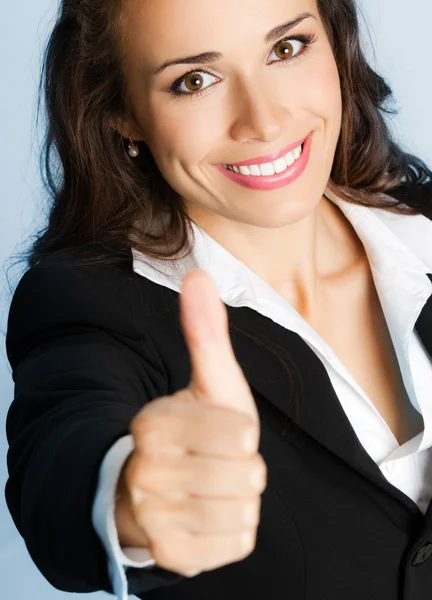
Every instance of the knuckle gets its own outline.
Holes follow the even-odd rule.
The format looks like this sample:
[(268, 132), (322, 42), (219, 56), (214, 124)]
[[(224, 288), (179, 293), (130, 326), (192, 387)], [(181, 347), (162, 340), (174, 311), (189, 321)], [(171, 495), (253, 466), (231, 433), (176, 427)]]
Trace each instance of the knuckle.
[[(244, 416), (244, 419), (240, 428), (240, 435), (237, 435), (236, 438), (241, 445), (241, 450), (244, 451), (246, 443), (249, 448), (251, 445), (257, 447), (259, 439), (259, 435), (256, 424), (251, 421), (248, 417)], [(250, 443), (252, 439), (253, 444)]]
[(242, 505), (240, 509), (240, 515), (237, 516), (238, 522), (242, 522), (243, 525), (248, 526), (257, 527), (259, 523), (260, 515), (261, 501), (260, 496), (252, 500), (245, 500)]
[(169, 442), (174, 437), (180, 440), (188, 439), (189, 434), (188, 429), (190, 426), (188, 415), (193, 406), (191, 403), (173, 399), (170, 397), (164, 397), (152, 402), (160, 404), (155, 408), (149, 409), (148, 412), (144, 412), (131, 423), (130, 430), (135, 439), (139, 440), (142, 452), (151, 451), (155, 444), (159, 447)]
[(267, 483), (267, 466), (262, 456), (258, 453), (252, 457), (250, 467), (250, 475), (251, 480), (253, 478), (261, 482), (261, 488), (265, 487)]
[(239, 426), (243, 435), (257, 436), (258, 427), (256, 423), (248, 416), (242, 413), (236, 413), (240, 421)]
[(140, 437), (144, 436), (149, 432), (153, 431), (155, 427), (155, 421), (157, 421), (157, 415), (151, 413), (150, 411), (142, 410), (135, 418), (130, 425), (130, 431), (134, 437)]
[(259, 469), (265, 478), (267, 475), (267, 465), (263, 457), (260, 453), (258, 453), (254, 456), (255, 462), (256, 460), (257, 469)]
[(130, 464), (128, 472), (128, 481), (131, 487), (141, 487), (153, 491), (158, 491), (160, 487), (160, 483), (163, 479), (160, 475), (162, 466), (160, 460), (156, 455), (145, 454), (140, 456), (138, 460)]
[(240, 548), (240, 557), (245, 558), (251, 554), (255, 548), (256, 544), (256, 530), (251, 530), (249, 531), (244, 531), (240, 536), (239, 544)]
[(166, 419), (177, 412), (179, 401), (172, 396), (162, 396), (145, 404), (144, 406), (134, 418), (130, 424), (131, 432), (135, 431), (138, 433), (160, 428), (166, 426)]

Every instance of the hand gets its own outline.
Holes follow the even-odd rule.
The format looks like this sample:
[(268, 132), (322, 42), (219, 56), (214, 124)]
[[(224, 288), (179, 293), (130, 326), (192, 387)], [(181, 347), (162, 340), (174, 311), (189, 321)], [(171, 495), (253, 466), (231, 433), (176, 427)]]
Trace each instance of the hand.
[(180, 319), (191, 360), (192, 372), (190, 385), (170, 396), (164, 396), (147, 403), (132, 421), (131, 426), (135, 447), (126, 464), (122, 479), (130, 505), (132, 519), (142, 539), (146, 540), (158, 565), (186, 576), (191, 576), (243, 559), (254, 550), (260, 514), (261, 495), (266, 486), (267, 468), (262, 456), (257, 451), (259, 444), (259, 417), (251, 390), (237, 361), (229, 337), (227, 311), (219, 297), (213, 281), (203, 270), (194, 269), (185, 276), (180, 297)]

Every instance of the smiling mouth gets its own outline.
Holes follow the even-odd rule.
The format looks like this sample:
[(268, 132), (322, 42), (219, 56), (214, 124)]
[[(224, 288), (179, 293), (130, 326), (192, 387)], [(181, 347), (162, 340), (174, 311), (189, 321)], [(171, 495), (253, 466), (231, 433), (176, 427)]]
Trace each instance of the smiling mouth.
[(235, 166), (224, 164), (222, 165), (224, 169), (240, 174), (254, 176), (258, 177), (275, 175), (283, 172), (291, 166), (300, 158), (303, 150), (304, 142), (297, 147), (279, 158), (273, 161), (263, 163), (248, 165), (241, 165)]
[(244, 165), (237, 163), (236, 165), (222, 164), (221, 166), (228, 171), (232, 171), (234, 173), (238, 173), (242, 175), (250, 175), (253, 177), (266, 177), (284, 172), (298, 160), (302, 154), (304, 144), (306, 140), (303, 141), (303, 142), (289, 152), (287, 152), (275, 160), (264, 162), (258, 162), (255, 164), (244, 164)]

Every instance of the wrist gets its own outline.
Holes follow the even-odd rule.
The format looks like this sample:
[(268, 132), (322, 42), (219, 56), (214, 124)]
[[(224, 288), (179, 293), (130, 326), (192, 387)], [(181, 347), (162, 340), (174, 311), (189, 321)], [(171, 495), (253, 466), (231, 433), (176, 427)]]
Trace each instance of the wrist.
[(138, 547), (149, 547), (150, 543), (149, 540), (134, 518), (132, 509), (131, 500), (124, 478), (125, 470), (130, 456), (122, 469), (116, 489), (114, 517), (120, 546), (123, 547), (129, 546)]

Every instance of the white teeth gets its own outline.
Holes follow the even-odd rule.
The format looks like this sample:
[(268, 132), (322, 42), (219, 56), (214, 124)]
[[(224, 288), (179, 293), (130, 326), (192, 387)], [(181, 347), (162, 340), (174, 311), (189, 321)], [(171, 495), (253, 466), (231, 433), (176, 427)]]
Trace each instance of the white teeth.
[(256, 165), (251, 165), (249, 166), (250, 174), (253, 176), (261, 176), (261, 172), (259, 167)]
[(286, 154), (284, 158), (288, 166), (290, 166), (295, 162), (295, 158), (293, 153), (291, 152), (290, 152)]
[(300, 148), (296, 148), (293, 152), (294, 158), (297, 159), (299, 158), (301, 151), (301, 146)]
[(277, 174), (283, 172), (297, 160), (302, 155), (302, 146), (297, 147), (297, 148), (276, 160), (276, 161), (265, 163), (258, 165), (243, 165), (239, 167), (224, 164), (223, 167), (228, 170), (245, 175), (260, 176), (267, 176)]
[(275, 168), (273, 164), (274, 163), (264, 163), (259, 165), (260, 171), (261, 171), (261, 175), (265, 176), (274, 175), (275, 173)]
[(287, 167), (287, 165), (286, 160), (282, 157), (273, 162), (274, 166), (275, 173), (280, 173), (284, 171)]

